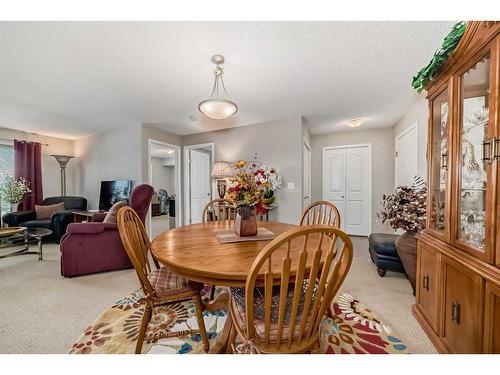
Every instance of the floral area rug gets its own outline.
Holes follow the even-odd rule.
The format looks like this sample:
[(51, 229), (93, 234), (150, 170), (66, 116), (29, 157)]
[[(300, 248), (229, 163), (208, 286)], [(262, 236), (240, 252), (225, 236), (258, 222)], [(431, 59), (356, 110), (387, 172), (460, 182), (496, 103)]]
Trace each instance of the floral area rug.
[[(325, 317), (321, 325), (319, 349), (315, 353), (336, 354), (385, 354), (408, 353), (407, 347), (388, 324), (376, 313), (348, 294), (340, 292), (333, 304), (334, 317), (330, 318)], [(79, 354), (133, 354), (144, 310), (141, 291), (137, 290), (119, 301), (102, 313), (100, 317), (84, 331), (72, 347), (70, 353)], [(147, 330), (142, 352), (150, 354), (167, 354), (204, 353), (201, 343), (201, 336), (197, 334), (172, 338), (164, 338), (164, 333), (198, 328), (194, 307), (190, 301), (174, 303), (156, 308)], [(204, 311), (204, 319), (211, 346), (215, 345), (223, 329), (227, 314), (225, 310), (213, 312)]]

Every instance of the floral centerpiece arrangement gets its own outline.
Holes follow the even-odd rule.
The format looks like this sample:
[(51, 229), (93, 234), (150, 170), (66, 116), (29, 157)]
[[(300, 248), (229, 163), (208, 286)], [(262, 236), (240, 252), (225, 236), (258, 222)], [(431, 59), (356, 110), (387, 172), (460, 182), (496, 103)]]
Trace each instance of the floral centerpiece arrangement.
[(227, 199), (237, 207), (237, 214), (235, 222), (235, 230), (238, 235), (243, 236), (251, 236), (257, 234), (256, 214), (265, 214), (266, 210), (263, 203), (263, 198), (281, 186), (281, 178), (274, 168), (266, 167), (261, 164), (256, 157), (252, 161), (240, 160), (234, 164), (235, 177), (231, 179), (231, 185), (228, 189)]
[(10, 205), (15, 206), (29, 193), (31, 192), (29, 187), (30, 183), (25, 179), (21, 177), (20, 178), (16, 178), (10, 175), (4, 173), (0, 178), (0, 200), (3, 202), (8, 202)]

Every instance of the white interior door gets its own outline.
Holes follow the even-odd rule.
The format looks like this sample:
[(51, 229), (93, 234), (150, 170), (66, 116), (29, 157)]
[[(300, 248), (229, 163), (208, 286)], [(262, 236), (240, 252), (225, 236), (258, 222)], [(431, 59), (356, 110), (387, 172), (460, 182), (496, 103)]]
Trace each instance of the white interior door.
[(395, 147), (396, 151), (395, 182), (396, 186), (403, 185), (411, 185), (413, 178), (418, 172), (418, 148), (417, 127), (416, 123), (407, 130), (398, 136), (396, 138), (396, 142)]
[(345, 180), (346, 184), (345, 205), (345, 231), (350, 234), (357, 235), (369, 235), (370, 230), (369, 225), (371, 213), (370, 201), (371, 191), (370, 185), (371, 181), (370, 170), (370, 155), (368, 146), (345, 148), (346, 156), (346, 176)]
[(332, 203), (336, 206), (339, 211), (341, 219), (341, 229), (345, 231), (345, 152), (345, 148), (340, 148), (338, 149), (329, 149), (324, 151), (323, 168), (323, 199)]
[(190, 150), (190, 160), (189, 167), (190, 179), (189, 177), (190, 185), (190, 223), (200, 223), (202, 220), (202, 213), (205, 206), (210, 200), (211, 196), (210, 173), (210, 156), (208, 153), (197, 150)]
[(303, 207), (306, 207), (311, 204), (311, 151), (309, 146), (305, 142), (303, 145)]
[(323, 199), (332, 203), (338, 208), (341, 218), (341, 227), (347, 234), (366, 236), (371, 232), (371, 217), (372, 213), (371, 202), (371, 149), (369, 145), (362, 145), (358, 146), (353, 146), (337, 147), (324, 150), (323, 169)]

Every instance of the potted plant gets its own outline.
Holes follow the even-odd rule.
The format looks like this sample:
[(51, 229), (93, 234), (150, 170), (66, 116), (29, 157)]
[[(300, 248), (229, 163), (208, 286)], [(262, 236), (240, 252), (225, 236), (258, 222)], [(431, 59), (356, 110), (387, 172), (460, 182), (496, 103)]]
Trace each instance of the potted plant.
[(387, 195), (383, 195), (382, 209), (376, 214), (383, 224), (387, 222), (395, 230), (401, 229), (405, 231), (396, 241), (395, 245), (397, 251), (410, 282), (415, 290), (416, 266), (416, 258), (417, 242), (415, 236), (418, 232), (425, 228), (426, 216), (426, 188), (425, 183), (420, 177), (415, 177), (412, 186), (398, 186), (395, 193)]
[(20, 178), (16, 178), (7, 174), (3, 174), (0, 180), (0, 200), (3, 202), (7, 202), (10, 204), (11, 212), (17, 211), (17, 206), (27, 194), (31, 192), (29, 187), (30, 183), (25, 179), (21, 177)]
[(256, 213), (262, 214), (266, 213), (262, 200), (263, 193), (267, 182), (262, 174), (259, 162), (256, 159), (250, 162), (243, 160), (238, 161), (235, 165), (236, 176), (231, 179), (231, 185), (228, 190), (227, 199), (237, 207), (237, 213), (234, 226), (236, 234), (243, 237), (248, 236), (255, 236), (257, 233), (257, 226)]

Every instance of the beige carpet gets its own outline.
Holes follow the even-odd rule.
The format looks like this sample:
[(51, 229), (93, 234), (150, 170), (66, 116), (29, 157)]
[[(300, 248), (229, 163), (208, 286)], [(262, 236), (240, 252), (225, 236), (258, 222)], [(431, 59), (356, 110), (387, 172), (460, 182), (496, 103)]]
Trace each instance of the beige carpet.
[[(135, 274), (132, 270), (112, 272), (69, 279), (60, 276), (58, 245), (48, 243), (44, 248), (45, 260), (39, 263), (36, 255), (29, 255), (0, 259), (0, 353), (67, 353), (81, 332), (90, 324), (106, 309), (116, 301), (139, 287)], [(377, 311), (392, 326), (396, 328), (412, 353), (435, 353), (435, 349), (411, 314), (411, 306), (414, 302), (410, 284), (402, 275), (388, 272), (385, 278), (380, 278), (368, 256), (366, 238), (353, 238), (355, 249), (355, 257), (352, 268), (342, 289)]]
[(163, 215), (161, 216), (156, 216), (151, 218), (151, 230), (152, 238), (156, 237), (159, 234), (165, 231), (170, 229), (175, 228), (175, 217), (171, 217), (167, 215)]

